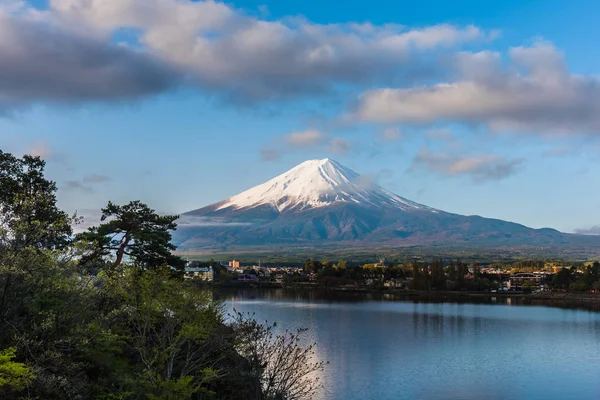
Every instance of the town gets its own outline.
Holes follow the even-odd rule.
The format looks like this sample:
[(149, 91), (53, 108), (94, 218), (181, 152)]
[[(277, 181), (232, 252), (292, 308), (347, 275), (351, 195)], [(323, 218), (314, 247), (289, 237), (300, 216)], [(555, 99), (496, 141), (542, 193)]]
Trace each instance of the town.
[(332, 262), (309, 259), (301, 266), (267, 265), (245, 264), (238, 260), (234, 259), (227, 262), (210, 261), (206, 262), (188, 260), (185, 269), (185, 278), (225, 286), (300, 287), (320, 287), (346, 289), (445, 291), (467, 291), (497, 293), (583, 292), (596, 293), (600, 288), (600, 263), (596, 261), (567, 264), (540, 261), (521, 261), (509, 264), (482, 264), (476, 263), (464, 264), (460, 260), (446, 261), (437, 258), (429, 262), (390, 263), (381, 258), (378, 262), (359, 265), (351, 265), (345, 261)]

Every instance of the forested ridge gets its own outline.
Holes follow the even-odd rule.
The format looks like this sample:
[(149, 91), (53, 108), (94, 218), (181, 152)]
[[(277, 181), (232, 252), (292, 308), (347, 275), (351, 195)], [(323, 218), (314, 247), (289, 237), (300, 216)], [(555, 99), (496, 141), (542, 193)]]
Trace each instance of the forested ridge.
[(122, 206), (110, 203), (103, 209), (102, 224), (79, 234), (72, 233), (79, 217), (68, 215), (57, 207), (56, 184), (44, 176), (45, 162), (38, 157), (24, 156), (20, 158), (0, 150), (0, 399), (309, 399), (319, 387), (318, 373), (325, 365), (312, 359), (314, 347), (302, 339), (303, 331), (291, 332), (275, 330), (274, 326), (257, 322), (250, 315), (225, 315), (222, 305), (212, 300), (211, 293), (182, 280), (183, 260), (172, 254), (171, 233), (176, 227), (176, 216), (160, 216), (139, 200)]

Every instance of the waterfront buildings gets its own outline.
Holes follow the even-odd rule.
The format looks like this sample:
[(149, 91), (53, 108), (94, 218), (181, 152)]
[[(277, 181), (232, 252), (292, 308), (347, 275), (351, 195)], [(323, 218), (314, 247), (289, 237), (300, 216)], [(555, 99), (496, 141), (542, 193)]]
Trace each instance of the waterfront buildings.
[(536, 289), (542, 286), (543, 279), (543, 275), (539, 274), (529, 273), (518, 273), (510, 276), (509, 281), (509, 288), (513, 290), (520, 290), (524, 288), (524, 287), (528, 287), (532, 289)]
[(211, 267), (185, 267), (185, 273), (184, 277), (188, 279), (197, 279), (209, 282), (212, 282), (214, 279), (214, 269)]

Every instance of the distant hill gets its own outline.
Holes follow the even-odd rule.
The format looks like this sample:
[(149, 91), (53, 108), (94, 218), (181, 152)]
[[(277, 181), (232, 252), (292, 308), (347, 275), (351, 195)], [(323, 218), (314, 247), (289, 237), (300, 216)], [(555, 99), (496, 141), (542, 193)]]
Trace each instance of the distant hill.
[(307, 161), (264, 183), (220, 202), (182, 214), (178, 230), (174, 233), (174, 241), (182, 251), (208, 251), (223, 252), (256, 248), (264, 249), (319, 248), (385, 248), (415, 246), (442, 246), (455, 248), (485, 246), (509, 247), (540, 246), (558, 249), (571, 247), (600, 249), (600, 237), (566, 234), (553, 229), (532, 229), (520, 224), (476, 216), (465, 216), (441, 211), (406, 199), (390, 192), (333, 160), (325, 159)]

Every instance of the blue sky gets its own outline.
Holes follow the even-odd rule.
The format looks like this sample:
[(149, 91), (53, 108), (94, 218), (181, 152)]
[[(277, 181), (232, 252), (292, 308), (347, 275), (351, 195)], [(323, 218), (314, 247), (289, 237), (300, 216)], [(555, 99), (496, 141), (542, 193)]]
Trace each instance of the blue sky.
[(183, 212), (215, 202), (260, 183), (307, 159), (330, 157), (361, 173), (372, 174), (383, 186), (409, 199), (452, 212), (499, 218), (533, 226), (572, 231), (600, 225), (600, 212), (597, 207), (600, 145), (600, 59), (597, 55), (600, 5), (594, 1), (412, 1), (284, 1), (190, 2), (186, 0), (58, 0), (23, 3), (0, 0), (0, 148), (17, 154), (36, 153), (48, 159), (48, 175), (58, 183), (60, 204), (68, 210), (101, 208), (109, 200), (122, 203), (137, 198), (164, 212)]

